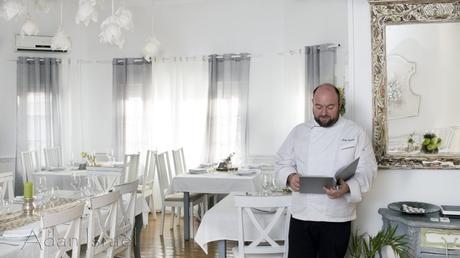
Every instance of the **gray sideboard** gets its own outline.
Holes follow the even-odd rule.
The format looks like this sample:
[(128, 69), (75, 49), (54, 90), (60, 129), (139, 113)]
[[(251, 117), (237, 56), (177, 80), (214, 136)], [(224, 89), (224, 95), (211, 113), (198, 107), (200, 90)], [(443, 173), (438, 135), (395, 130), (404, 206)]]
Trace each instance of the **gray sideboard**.
[(450, 219), (450, 222), (434, 222), (431, 218), (435, 220), (440, 218), (440, 214), (435, 213), (428, 216), (414, 215), (408, 215), (385, 208), (378, 209), (378, 212), (382, 217), (383, 223), (383, 228), (387, 228), (389, 225), (393, 226), (397, 225), (397, 234), (401, 235), (405, 234), (410, 245), (412, 257), (423, 258), (444, 258), (448, 257), (452, 258), (456, 257), (460, 258), (460, 219)]

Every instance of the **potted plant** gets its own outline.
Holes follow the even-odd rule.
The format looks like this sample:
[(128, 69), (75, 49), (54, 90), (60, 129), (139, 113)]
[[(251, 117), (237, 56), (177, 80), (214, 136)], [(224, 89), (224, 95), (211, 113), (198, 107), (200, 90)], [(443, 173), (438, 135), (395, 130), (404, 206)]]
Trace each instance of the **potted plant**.
[(437, 137), (436, 134), (432, 133), (425, 133), (423, 137), (423, 143), (422, 141), (421, 151), (424, 153), (435, 154), (439, 152), (439, 148), (441, 144), (441, 138)]
[(391, 247), (393, 251), (398, 257), (403, 258), (410, 258), (408, 243), (405, 238), (405, 235), (396, 235), (397, 226), (390, 226), (383, 230), (380, 230), (375, 236), (371, 236), (366, 233), (362, 234), (358, 234), (358, 230), (352, 234), (348, 251), (349, 256), (355, 258), (373, 258), (378, 257), (382, 258), (382, 254), (381, 252), (383, 247), (387, 246)]

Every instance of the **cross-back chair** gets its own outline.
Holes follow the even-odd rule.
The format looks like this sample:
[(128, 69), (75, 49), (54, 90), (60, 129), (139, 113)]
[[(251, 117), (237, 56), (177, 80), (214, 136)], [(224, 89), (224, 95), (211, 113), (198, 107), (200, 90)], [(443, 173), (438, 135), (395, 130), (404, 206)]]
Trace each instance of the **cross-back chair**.
[[(290, 204), (290, 196), (234, 196), (235, 204), (238, 210), (238, 246), (233, 249), (234, 256), (237, 258), (258, 257), (262, 258), (275, 257), (287, 257), (287, 244), (289, 223), (291, 217), (289, 208)], [(284, 228), (283, 239), (274, 239), (270, 233), (278, 223), (285, 224), (280, 228)], [(276, 240), (282, 240), (284, 244), (279, 244)], [(263, 219), (257, 216), (269, 216)], [(257, 210), (264, 210), (256, 215)]]
[[(70, 249), (71, 251), (71, 258), (80, 258), (80, 250), (81, 220), (85, 205), (83, 202), (76, 205), (58, 212), (45, 214), (41, 218), (40, 225), (42, 233), (40, 240), (40, 244), (41, 248), (40, 255), (41, 258), (59, 258), (63, 257), (68, 258), (70, 257), (67, 253)], [(64, 233), (58, 231), (58, 226), (65, 224), (69, 224)]]

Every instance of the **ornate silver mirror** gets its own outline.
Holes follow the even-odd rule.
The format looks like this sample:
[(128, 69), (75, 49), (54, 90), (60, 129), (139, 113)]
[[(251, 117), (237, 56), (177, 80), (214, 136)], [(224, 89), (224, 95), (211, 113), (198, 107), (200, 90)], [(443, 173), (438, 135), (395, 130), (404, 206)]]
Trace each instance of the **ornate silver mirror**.
[(417, 0), (369, 0), (371, 7), (373, 92), (373, 140), (376, 157), (381, 168), (427, 168), (460, 169), (460, 84), (460, 1), (444, 0), (423, 1)]

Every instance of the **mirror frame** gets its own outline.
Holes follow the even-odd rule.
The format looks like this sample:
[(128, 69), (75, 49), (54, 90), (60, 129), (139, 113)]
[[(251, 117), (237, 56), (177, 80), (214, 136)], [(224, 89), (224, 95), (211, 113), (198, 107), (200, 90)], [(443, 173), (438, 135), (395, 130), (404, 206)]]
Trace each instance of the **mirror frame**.
[(387, 146), (389, 141), (388, 132), (386, 88), (387, 79), (386, 76), (386, 35), (385, 30), (387, 25), (410, 24), (460, 22), (460, 0), (369, 0), (371, 16), (372, 61), (373, 127), (373, 140), (374, 150), (379, 167), (385, 169), (460, 169), (460, 153), (444, 154), (411, 154), (403, 155), (399, 153), (394, 155), (387, 154)]

